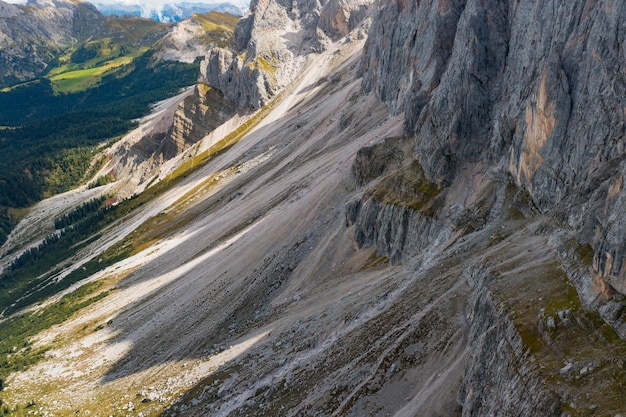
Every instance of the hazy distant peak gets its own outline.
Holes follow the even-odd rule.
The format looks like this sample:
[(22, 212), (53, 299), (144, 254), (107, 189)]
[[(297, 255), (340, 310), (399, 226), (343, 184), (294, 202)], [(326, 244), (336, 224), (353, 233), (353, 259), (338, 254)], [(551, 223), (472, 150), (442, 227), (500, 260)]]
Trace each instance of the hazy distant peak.
[(100, 12), (106, 14), (124, 15), (129, 14), (153, 19), (162, 22), (173, 22), (183, 20), (197, 13), (207, 13), (211, 11), (217, 11), (241, 16), (248, 8), (249, 1), (239, 0), (204, 2), (178, 2), (162, 0), (148, 2), (116, 1), (108, 1), (99, 1), (96, 5)]
[(54, 7), (66, 7), (70, 5), (74, 5), (78, 2), (72, 2), (68, 0), (29, 0), (25, 5), (39, 8)]
[(0, 18), (7, 18), (15, 16), (21, 13), (22, 13), (20, 9), (12, 4), (6, 3), (0, 0)]

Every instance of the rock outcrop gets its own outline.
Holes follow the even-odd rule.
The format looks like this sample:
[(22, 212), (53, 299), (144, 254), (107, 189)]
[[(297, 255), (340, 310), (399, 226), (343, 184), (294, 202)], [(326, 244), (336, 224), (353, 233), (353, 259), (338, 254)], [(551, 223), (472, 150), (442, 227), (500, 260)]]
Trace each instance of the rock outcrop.
[(174, 116), (172, 125), (159, 150), (165, 160), (171, 159), (199, 141), (234, 115), (237, 109), (235, 105), (223, 96), (222, 92), (199, 83), (194, 90), (194, 94), (188, 96), (180, 103)]
[(443, 230), (446, 222), (442, 219), (437, 210), (442, 204), (444, 198), (439, 187), (427, 180), (420, 166), (409, 159), (399, 145), (404, 138), (395, 138), (376, 145), (359, 150), (352, 170), (359, 185), (366, 186), (367, 190), (361, 199), (349, 203), (346, 209), (346, 222), (348, 226), (355, 225), (355, 242), (360, 247), (376, 246), (379, 255), (387, 257), (393, 264), (402, 261), (408, 262), (410, 258), (417, 256), (432, 244)]
[(314, 2), (301, 0), (289, 1), (252, 0), (249, 13), (241, 19), (236, 29), (232, 49), (213, 49), (203, 64), (201, 77), (207, 84), (224, 92), (226, 97), (240, 106), (258, 109), (268, 102), (274, 95), (298, 76), (301, 72), (309, 54), (323, 51), (328, 41), (336, 40), (362, 25), (367, 28), (367, 18), (373, 10), (373, 0), (329, 0)]
[(490, 281), (498, 278), (488, 268), (478, 267), (469, 272), (469, 280), (474, 287), (470, 302), (470, 310), (471, 324), (468, 336), (468, 364), (459, 395), (459, 401), (463, 406), (462, 417), (495, 415), (544, 416), (560, 416), (561, 398), (552, 391), (550, 387), (543, 384), (539, 364), (532, 360), (529, 351), (514, 322), (502, 309), (494, 299), (488, 288)]

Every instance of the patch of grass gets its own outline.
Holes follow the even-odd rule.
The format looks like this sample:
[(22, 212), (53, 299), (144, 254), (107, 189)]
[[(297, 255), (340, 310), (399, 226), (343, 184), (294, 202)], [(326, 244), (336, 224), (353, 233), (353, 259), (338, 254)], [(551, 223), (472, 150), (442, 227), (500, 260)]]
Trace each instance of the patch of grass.
[(271, 64), (268, 60), (261, 56), (260, 55), (257, 59), (258, 67), (262, 69), (266, 72), (272, 74), (272, 75), (276, 73), (277, 69), (277, 64), (275, 63)]
[(378, 267), (384, 265), (388, 265), (389, 263), (389, 258), (386, 256), (378, 256), (378, 254), (374, 251), (367, 261), (364, 267), (365, 269), (369, 269)]
[(36, 84), (40, 81), (36, 80), (32, 80), (27, 82), (17, 84), (7, 87), (0, 89), (0, 93), (6, 93), (11, 91), (17, 88), (24, 87), (34, 84)]
[(40, 332), (63, 322), (80, 310), (106, 297), (112, 290), (100, 291), (102, 282), (95, 282), (83, 286), (72, 293), (65, 296), (58, 301), (39, 311), (17, 316), (0, 323), (0, 333), (2, 337), (0, 341), (0, 381), (6, 381), (7, 376), (11, 373), (25, 370), (38, 362), (49, 348), (45, 347), (33, 348), (31, 339)]
[(115, 180), (112, 176), (108, 175), (101, 175), (103, 176), (99, 176), (96, 180), (89, 184), (88, 188), (91, 189), (103, 186), (111, 183), (115, 181)]
[[(541, 356), (546, 352), (547, 343), (541, 329), (543, 325), (539, 322), (549, 317), (555, 317), (559, 311), (567, 309), (574, 311), (580, 310), (581, 304), (575, 289), (569, 282), (567, 276), (557, 262), (553, 261), (530, 268), (520, 277), (518, 282), (510, 284), (519, 294), (512, 299), (512, 308), (515, 312), (514, 322), (526, 347), (534, 354)], [(516, 268), (516, 264), (509, 267)]]
[(246, 63), (246, 66), (253, 70), (255, 69), (260, 70), (269, 76), (269, 80), (272, 85), (276, 85), (277, 81), (276, 75), (278, 68), (279, 64), (278, 62), (274, 63), (274, 60), (269, 58), (258, 55), (255, 60), (250, 62)]
[(442, 189), (432, 182), (427, 179), (422, 168), (417, 161), (413, 162), (397, 171), (383, 178), (379, 183), (375, 185), (371, 191), (371, 195), (383, 203), (404, 207), (408, 207), (425, 215), (430, 216), (434, 215), (435, 201), (440, 194)]
[(209, 92), (210, 88), (210, 86), (206, 84), (202, 83), (201, 83), (197, 85), (199, 86), (198, 87), (201, 93), (201, 94), (205, 95)]
[(84, 91), (98, 85), (104, 75), (113, 72), (123, 66), (130, 64), (135, 57), (133, 56), (125, 56), (110, 61), (103, 65), (91, 68), (59, 73), (50, 77), (52, 83), (56, 92), (61, 93), (74, 93)]
[(231, 15), (227, 13), (222, 13), (214, 11), (204, 14), (194, 14), (192, 17), (202, 24), (206, 31), (211, 31), (217, 29), (217, 28), (228, 31), (233, 32), (239, 20), (238, 16)]
[(585, 244), (577, 243), (577, 250), (579, 258), (586, 266), (591, 266), (593, 263), (595, 252), (593, 248), (590, 244)]
[[(526, 269), (515, 268), (515, 273), (507, 274), (489, 284), (489, 288), (497, 301), (505, 305), (524, 344), (533, 357), (533, 366), (548, 386), (564, 396), (563, 409), (573, 415), (613, 415), (626, 409), (626, 372), (621, 364), (626, 354), (626, 342), (594, 311), (583, 306), (577, 294), (557, 260), (549, 259), (543, 263), (533, 265)], [(560, 373), (567, 362), (575, 365), (572, 371)], [(549, 317), (556, 323), (551, 329), (546, 325)], [(581, 371), (586, 367), (591, 367), (590, 371)]]
[(29, 212), (30, 211), (30, 207), (20, 208), (9, 207), (7, 210), (10, 216), (11, 215), (18, 222), (22, 220)]
[(165, 34), (166, 30), (172, 25), (161, 23), (151, 19), (139, 17), (110, 17), (103, 25), (106, 34), (113, 42), (122, 43), (128, 45), (139, 44), (143, 46), (150, 46), (159, 36), (159, 34)]
[(213, 45), (224, 48), (231, 44), (235, 27), (240, 17), (217, 12), (211, 12), (206, 14), (197, 14), (193, 15), (193, 19), (200, 23), (206, 33), (203, 40), (209, 45)]

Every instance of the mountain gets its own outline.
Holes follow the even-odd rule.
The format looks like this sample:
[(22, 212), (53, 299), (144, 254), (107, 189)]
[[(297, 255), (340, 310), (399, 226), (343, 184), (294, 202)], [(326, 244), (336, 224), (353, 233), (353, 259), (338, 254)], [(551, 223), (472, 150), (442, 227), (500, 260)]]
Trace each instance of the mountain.
[[(67, 0), (33, 0), (25, 5), (0, 4), (0, 46), (0, 80), (0, 86), (6, 87), (45, 76), (49, 78), (59, 78), (59, 74), (88, 67), (101, 66), (118, 58), (135, 57), (149, 48), (157, 41), (171, 32), (183, 32), (178, 25), (159, 24), (151, 19), (141, 19), (128, 12), (122, 17), (102, 15), (91, 3), (74, 2)], [(204, 6), (193, 3), (182, 3), (184, 13), (169, 21), (179, 21), (200, 16), (196, 21), (211, 10), (241, 13), (239, 9), (226, 7), (222, 3)], [(206, 46), (210, 46), (212, 40), (207, 38), (208, 42)], [(198, 49), (196, 45), (189, 49)], [(211, 28), (205, 27), (209, 32)], [(189, 35), (190, 40), (194, 37)]]
[[(40, 10), (30, 6), (5, 5), (3, 15), (12, 17), (0, 18), (0, 22), (6, 29), (3, 34), (14, 37), (14, 48), (7, 52), (0, 72), (7, 85), (0, 92), (0, 150), (4, 156), (0, 161), (0, 243), (4, 243), (8, 234), (26, 208), (46, 197), (68, 190), (83, 182), (103, 161), (90, 161), (97, 148), (112, 142), (132, 128), (138, 119), (146, 115), (155, 102), (169, 97), (180, 89), (195, 84), (201, 58), (211, 46), (229, 44), (238, 17), (214, 12), (193, 17), (175, 24), (165, 24), (142, 18), (103, 16), (90, 6), (86, 6), (94, 20), (85, 24), (79, 3), (67, 6), (50, 3)], [(28, 36), (36, 36), (37, 40), (27, 44)], [(41, 21), (31, 18), (41, 11)], [(28, 63), (19, 65), (20, 59)]]
[(86, 39), (94, 35), (104, 18), (90, 3), (81, 3), (62, 0), (31, 0), (25, 5), (16, 5), (0, 2), (0, 69), (0, 86), (10, 85), (22, 81), (34, 78), (42, 73), (50, 61), (63, 50), (78, 41)]
[(161, 102), (130, 132), (97, 156), (105, 162), (97, 175), (111, 180), (46, 199), (29, 210), (2, 248), (0, 371), (4, 414), (188, 416), (618, 416), (626, 411), (625, 232), (624, 41), (626, 9), (620, 2), (571, 0), (565, 8), (559, 1), (476, 0), (390, 1), (361, 0), (252, 0), (249, 13), (238, 21), (231, 42), (212, 48), (200, 65), (197, 85)]
[(214, 11), (222, 13), (226, 13), (237, 16), (241, 16), (244, 9), (231, 3), (226, 2), (220, 3), (196, 3), (188, 2), (159, 4), (158, 6), (154, 7), (138, 4), (119, 3), (111, 2), (109, 3), (96, 3), (96, 6), (100, 12), (106, 15), (116, 15), (120, 16), (127, 15), (134, 15), (153, 19), (163, 23), (177, 22), (191, 17), (195, 14), (205, 14)]

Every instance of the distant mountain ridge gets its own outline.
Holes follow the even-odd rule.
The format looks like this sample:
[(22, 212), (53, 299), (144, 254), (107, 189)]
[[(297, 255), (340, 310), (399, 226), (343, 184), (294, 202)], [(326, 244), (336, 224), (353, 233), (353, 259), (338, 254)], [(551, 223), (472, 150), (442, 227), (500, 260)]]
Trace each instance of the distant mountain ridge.
[[(192, 23), (182, 22), (195, 16), (213, 12), (236, 16), (242, 13), (241, 9), (231, 3), (207, 4), (183, 2), (176, 5), (167, 5), (157, 10), (153, 10), (119, 3), (103, 6), (108, 16), (97, 9), (92, 3), (67, 0), (30, 0), (24, 5), (7, 3), (0, 0), (0, 88), (9, 87), (43, 77), (59, 80), (63, 78), (61, 74), (69, 71), (93, 69), (109, 62), (115, 68), (102, 68), (103, 71), (120, 67), (130, 59), (142, 53), (159, 39), (171, 32), (177, 32), (174, 37), (193, 37), (192, 43), (184, 42), (177, 48), (184, 57), (183, 62), (193, 61), (195, 57), (189, 58), (191, 49), (197, 56), (204, 55), (204, 50), (217, 39), (200, 40), (203, 36), (197, 31), (210, 30), (198, 22)], [(176, 53), (164, 52), (158, 56), (166, 56), (177, 61)], [(174, 23), (190, 26), (187, 31), (175, 29)]]
[(73, 2), (61, 0), (37, 0), (30, 1), (25, 5), (13, 5), (0, 1), (0, 85), (6, 85), (34, 78), (42, 72), (50, 61), (64, 49), (80, 40), (84, 40), (95, 35), (106, 18), (92, 5), (88, 3)]
[(242, 7), (233, 4), (229, 2), (215, 3), (184, 2), (176, 3), (171, 3), (155, 6), (148, 6), (140, 4), (130, 4), (121, 2), (107, 3), (97, 2), (95, 4), (99, 11), (106, 15), (132, 15), (149, 18), (161, 22), (166, 23), (177, 22), (188, 18), (196, 14), (203, 14), (214, 11), (231, 14), (237, 16), (242, 16), (244, 11)]

